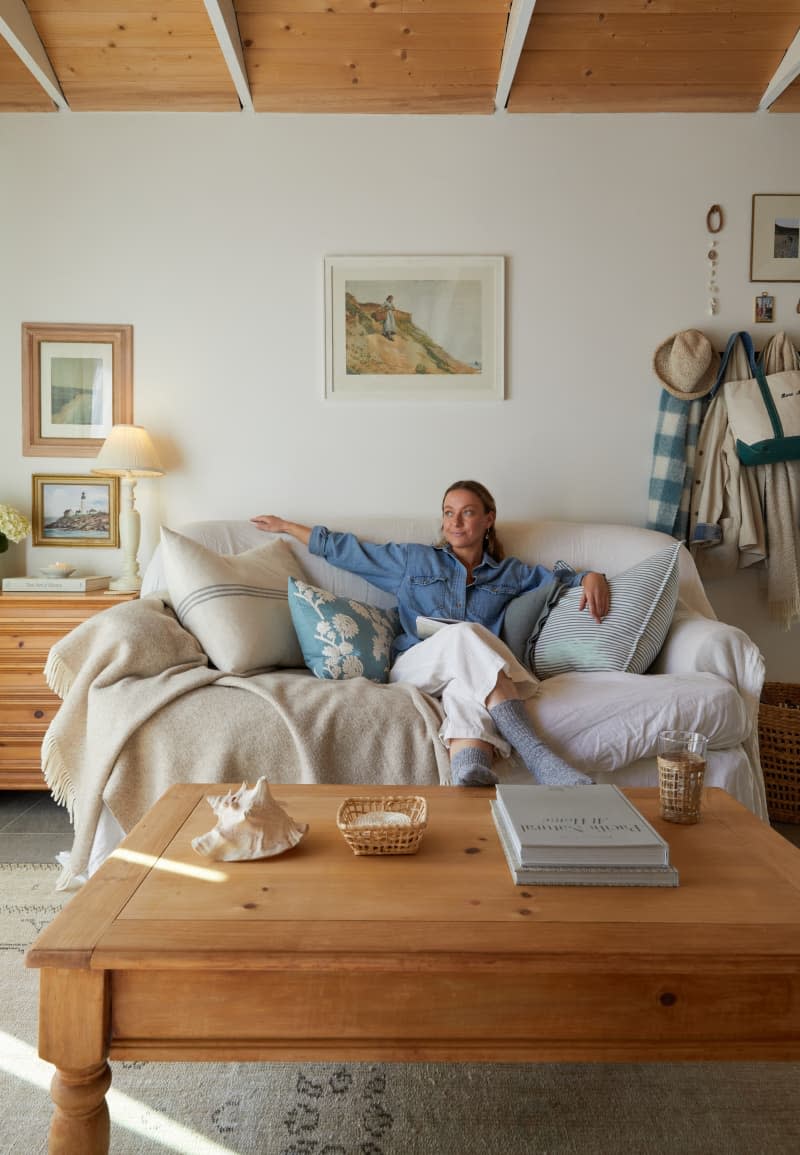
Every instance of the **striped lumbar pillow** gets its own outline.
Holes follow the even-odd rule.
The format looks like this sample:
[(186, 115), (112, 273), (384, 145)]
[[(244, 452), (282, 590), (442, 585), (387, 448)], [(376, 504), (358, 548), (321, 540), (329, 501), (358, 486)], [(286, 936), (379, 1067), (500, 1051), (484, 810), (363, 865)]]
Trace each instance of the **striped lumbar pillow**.
[(214, 666), (228, 673), (243, 674), (274, 667), (303, 667), (303, 657), (292, 622), (288, 602), (288, 581), (290, 577), (302, 579), (306, 576), (287, 542), (278, 538), (270, 540), (262, 547), (234, 555), (220, 555), (173, 531), (161, 528), (161, 547), (170, 602), (181, 624), (195, 636)]
[(565, 591), (549, 615), (536, 643), (534, 653), (534, 672), (541, 679), (572, 671), (610, 671), (644, 673), (657, 657), (671, 623), (678, 597), (678, 555), (681, 543), (677, 543), (609, 579), (611, 594), (610, 611), (602, 623), (596, 623), (587, 609), (579, 610), (582, 591), (579, 587)]

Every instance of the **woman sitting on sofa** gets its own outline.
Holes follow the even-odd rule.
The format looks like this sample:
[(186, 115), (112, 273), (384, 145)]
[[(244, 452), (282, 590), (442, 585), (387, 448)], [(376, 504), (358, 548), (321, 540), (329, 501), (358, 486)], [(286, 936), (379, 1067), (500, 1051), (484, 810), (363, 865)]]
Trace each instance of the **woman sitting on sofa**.
[[(560, 581), (569, 586), (582, 585), (581, 605), (599, 622), (608, 613), (610, 593), (604, 574), (554, 573), (542, 566), (532, 567), (515, 558), (506, 558), (495, 530), (496, 505), (485, 485), (466, 479), (449, 486), (442, 502), (442, 542), (437, 546), (389, 543), (383, 546), (361, 541), (352, 534), (330, 532), (325, 526), (306, 526), (266, 514), (251, 519), (263, 531), (289, 534), (331, 564), (358, 575), (397, 597), (402, 632), (395, 638), (390, 681), (410, 683), (441, 700), (446, 717), (440, 735), (449, 749), (453, 783), (468, 786), (492, 785), (498, 780), (490, 767), (496, 750), (506, 757), (513, 746), (539, 784), (583, 785), (592, 779), (568, 765), (536, 736), (522, 702), (536, 692), (536, 681), (499, 638), (506, 606), (512, 599), (547, 582)], [(417, 616), (456, 619), (422, 641), (417, 632)]]

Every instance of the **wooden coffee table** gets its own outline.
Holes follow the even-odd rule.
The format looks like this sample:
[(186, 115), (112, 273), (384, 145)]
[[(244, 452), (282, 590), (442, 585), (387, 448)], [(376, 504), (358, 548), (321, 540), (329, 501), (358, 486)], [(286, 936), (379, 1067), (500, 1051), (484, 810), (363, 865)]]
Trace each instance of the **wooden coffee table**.
[(373, 790), (330, 786), (274, 786), (273, 793), (310, 832), (294, 850), (272, 860), (216, 864), (194, 854), (190, 840), (214, 825), (205, 794), (229, 787), (186, 785), (172, 788), (33, 944), (26, 965), (41, 969), (39, 1054), (55, 1066), (50, 1155), (95, 1155), (108, 1151), (108, 1058), (164, 1060), (577, 1061), (800, 1059), (800, 852), (719, 789), (706, 791), (702, 823), (684, 828), (659, 821), (655, 790), (631, 789), (628, 796), (669, 840), (681, 881), (678, 889), (518, 887), (512, 883), (489, 813), (492, 790), (428, 788), (429, 826), (417, 856), (354, 857), (334, 820), (341, 798)]

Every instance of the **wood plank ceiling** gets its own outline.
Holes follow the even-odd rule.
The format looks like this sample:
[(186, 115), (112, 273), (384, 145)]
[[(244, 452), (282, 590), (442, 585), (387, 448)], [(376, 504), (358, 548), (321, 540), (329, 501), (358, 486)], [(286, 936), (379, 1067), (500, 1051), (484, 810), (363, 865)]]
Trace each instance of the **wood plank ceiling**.
[(218, 111), (376, 113), (435, 113), (650, 112), (754, 112), (761, 106), (775, 112), (800, 112), (800, 0), (26, 0), (0, 0), (0, 111)]

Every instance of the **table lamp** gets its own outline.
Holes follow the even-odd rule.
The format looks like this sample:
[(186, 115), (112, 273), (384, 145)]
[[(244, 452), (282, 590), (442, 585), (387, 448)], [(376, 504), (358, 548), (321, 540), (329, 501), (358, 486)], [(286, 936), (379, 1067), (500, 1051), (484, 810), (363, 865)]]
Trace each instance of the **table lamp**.
[(134, 593), (142, 587), (137, 558), (140, 539), (140, 515), (134, 504), (134, 492), (137, 478), (162, 476), (164, 472), (149, 434), (142, 426), (128, 424), (119, 424), (113, 426), (100, 451), (91, 472), (99, 475), (120, 477), (121, 483), (119, 522), (120, 545), (123, 552), (123, 567), (120, 577), (109, 582), (112, 590)]

